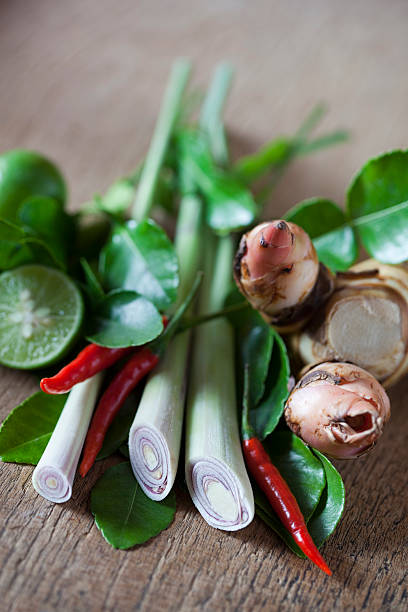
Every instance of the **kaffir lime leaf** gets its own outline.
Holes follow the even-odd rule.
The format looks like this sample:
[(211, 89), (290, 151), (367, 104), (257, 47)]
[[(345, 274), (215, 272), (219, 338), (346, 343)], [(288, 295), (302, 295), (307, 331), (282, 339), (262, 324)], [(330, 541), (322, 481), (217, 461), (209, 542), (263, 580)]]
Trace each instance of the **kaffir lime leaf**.
[(26, 265), (0, 274), (0, 363), (10, 367), (25, 369), (32, 369), (44, 366), (56, 361), (67, 352), (79, 333), (83, 315), (83, 303), (81, 295), (74, 283), (64, 274), (57, 270), (40, 265)]

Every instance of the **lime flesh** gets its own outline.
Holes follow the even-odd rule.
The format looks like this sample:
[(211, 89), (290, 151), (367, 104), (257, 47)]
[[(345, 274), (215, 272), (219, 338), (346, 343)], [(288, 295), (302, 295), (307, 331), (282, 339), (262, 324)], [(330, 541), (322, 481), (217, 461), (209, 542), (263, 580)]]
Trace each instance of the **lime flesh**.
[(10, 367), (25, 369), (33, 369), (55, 362), (67, 352), (79, 333), (83, 315), (83, 303), (81, 295), (74, 283), (64, 274), (57, 270), (39, 265), (26, 265), (0, 274), (0, 363)]

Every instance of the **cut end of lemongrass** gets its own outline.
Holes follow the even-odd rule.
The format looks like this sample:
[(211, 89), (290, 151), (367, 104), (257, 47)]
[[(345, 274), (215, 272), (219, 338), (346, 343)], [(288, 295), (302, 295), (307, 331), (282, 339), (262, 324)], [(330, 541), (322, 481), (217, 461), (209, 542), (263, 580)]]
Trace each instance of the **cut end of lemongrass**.
[(136, 478), (146, 495), (152, 499), (159, 501), (165, 498), (169, 493), (172, 487), (175, 475), (172, 469), (169, 447), (163, 435), (155, 428), (151, 426), (142, 425), (131, 428), (129, 439), (129, 453), (132, 469)]
[(36, 468), (33, 474), (32, 481), (34, 488), (41, 496), (54, 503), (62, 503), (70, 499), (72, 492), (72, 487), (65, 475), (61, 470), (52, 466), (44, 465)]
[(72, 485), (83, 445), (102, 380), (104, 376), (100, 373), (78, 384), (72, 388), (46, 448), (32, 476), (32, 482), (35, 489), (41, 496), (55, 503), (62, 503), (70, 499), (72, 492)]
[(214, 458), (198, 458), (187, 465), (186, 474), (187, 483), (192, 500), (203, 517), (210, 526), (223, 530), (234, 531), (246, 527), (252, 520), (254, 516), (254, 504), (253, 495), (249, 497), (240, 484), (240, 480), (225, 463)]

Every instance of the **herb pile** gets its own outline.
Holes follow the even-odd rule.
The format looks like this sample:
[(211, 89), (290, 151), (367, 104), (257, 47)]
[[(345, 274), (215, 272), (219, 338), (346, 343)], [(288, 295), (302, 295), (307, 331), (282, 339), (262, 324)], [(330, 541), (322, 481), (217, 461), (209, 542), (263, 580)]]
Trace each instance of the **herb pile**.
[[(119, 452), (130, 459), (107, 469), (91, 492), (91, 507), (97, 526), (111, 546), (125, 549), (150, 539), (171, 524), (177, 506), (173, 486), (179, 457), (187, 381), (186, 480), (196, 506), (210, 525), (229, 530), (242, 528), (252, 520), (253, 509), (300, 557), (305, 555), (272, 508), (264, 492), (246, 476), (238, 430), (237, 405), (244, 413), (249, 431), (263, 442), (264, 449), (292, 491), (316, 546), (320, 547), (335, 529), (344, 509), (344, 488), (340, 475), (327, 458), (294, 435), (281, 418), (292, 383), (287, 346), (280, 336), (232, 287), (232, 262), (237, 233), (254, 223), (287, 165), (297, 157), (345, 140), (343, 130), (315, 138), (311, 134), (323, 112), (319, 106), (291, 138), (275, 138), (255, 153), (230, 163), (222, 112), (232, 73), (227, 65), (218, 67), (197, 121), (192, 118), (193, 95), (184, 94), (189, 72), (188, 62), (175, 63), (148, 154), (134, 173), (117, 181), (102, 195), (97, 195), (75, 215), (65, 211), (66, 187), (60, 171), (41, 155), (19, 151), (0, 155), (0, 269), (10, 275), (28, 265), (55, 270), (73, 281), (82, 294), (85, 312), (81, 329), (76, 331), (76, 345), (65, 343), (54, 360), (58, 370), (81, 350), (79, 358), (59, 374), (48, 369), (41, 389), (14, 409), (0, 429), (0, 457), (4, 461), (37, 465), (35, 486), (58, 489), (58, 476), (43, 470), (44, 451), (54, 458), (64, 476), (62, 502), (69, 496), (75, 471), (86, 436), (80, 472), (84, 476), (95, 461)], [(378, 260), (394, 263), (407, 259), (407, 240), (401, 240), (407, 226), (408, 194), (408, 152), (397, 151), (370, 161), (355, 178), (347, 194), (346, 212), (329, 200), (317, 199), (302, 202), (287, 213), (286, 219), (303, 227), (313, 240), (320, 260), (333, 271), (344, 271), (357, 259), (359, 242)], [(0, 300), (0, 343), (7, 342), (8, 306)], [(41, 343), (41, 326), (50, 314), (43, 312), (26, 340)], [(68, 443), (61, 427), (62, 415), (78, 434)], [(190, 381), (185, 380), (192, 328), (194, 332)], [(175, 242), (151, 215), (163, 220), (171, 234), (176, 226)], [(135, 476), (138, 460), (148, 467)], [(93, 407), (102, 388), (102, 397), (92, 418)], [(205, 463), (197, 460), (202, 452), (210, 458)], [(141, 380), (152, 369), (144, 389)], [(8, 364), (0, 348), (0, 362)], [(50, 363), (45, 350), (43, 365)], [(108, 369), (104, 380), (98, 372)]]

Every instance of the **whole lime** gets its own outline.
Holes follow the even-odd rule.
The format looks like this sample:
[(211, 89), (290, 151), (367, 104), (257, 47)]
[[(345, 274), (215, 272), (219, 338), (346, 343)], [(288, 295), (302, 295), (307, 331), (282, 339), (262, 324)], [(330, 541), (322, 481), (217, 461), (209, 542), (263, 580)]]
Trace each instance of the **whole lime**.
[(13, 222), (16, 220), (18, 207), (27, 197), (39, 195), (52, 197), (64, 207), (66, 199), (66, 185), (63, 177), (57, 167), (48, 159), (36, 152), (18, 149), (5, 152), (0, 157), (0, 218)]

